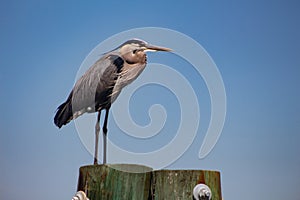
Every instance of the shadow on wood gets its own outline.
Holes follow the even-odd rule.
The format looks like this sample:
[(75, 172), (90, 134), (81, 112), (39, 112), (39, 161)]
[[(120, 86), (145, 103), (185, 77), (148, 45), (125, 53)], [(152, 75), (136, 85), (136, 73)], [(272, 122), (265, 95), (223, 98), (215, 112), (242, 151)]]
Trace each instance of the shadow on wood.
[(85, 191), (90, 200), (169, 200), (177, 199), (182, 200), (191, 200), (193, 189), (198, 183), (203, 183), (209, 186), (212, 192), (212, 200), (221, 200), (221, 188), (220, 173), (216, 171), (196, 170), (162, 170), (154, 171), (150, 168), (145, 166), (128, 164), (114, 164), (112, 165), (96, 165), (84, 166), (80, 168), (78, 184), (78, 191), (80, 190)]

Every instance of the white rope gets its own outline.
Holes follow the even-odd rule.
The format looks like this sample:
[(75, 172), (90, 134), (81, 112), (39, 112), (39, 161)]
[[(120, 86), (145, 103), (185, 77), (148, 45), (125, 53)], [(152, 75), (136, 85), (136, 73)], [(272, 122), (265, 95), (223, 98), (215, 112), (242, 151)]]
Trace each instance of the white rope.
[(196, 200), (200, 200), (204, 199), (207, 200), (211, 200), (212, 194), (210, 189), (207, 185), (203, 184), (199, 184), (195, 186), (193, 190), (193, 198)]
[(83, 191), (78, 191), (72, 199), (73, 200), (89, 200), (86, 195)]

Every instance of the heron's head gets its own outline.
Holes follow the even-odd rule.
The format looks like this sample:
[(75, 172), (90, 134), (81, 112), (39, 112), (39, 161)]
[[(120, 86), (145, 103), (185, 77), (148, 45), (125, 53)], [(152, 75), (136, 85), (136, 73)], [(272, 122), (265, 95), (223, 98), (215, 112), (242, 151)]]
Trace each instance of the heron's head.
[(119, 51), (121, 55), (127, 63), (132, 64), (138, 63), (142, 63), (146, 62), (146, 52), (149, 51), (171, 51), (171, 49), (163, 47), (151, 45), (146, 42), (142, 40), (136, 39), (132, 39), (127, 41), (118, 47)]

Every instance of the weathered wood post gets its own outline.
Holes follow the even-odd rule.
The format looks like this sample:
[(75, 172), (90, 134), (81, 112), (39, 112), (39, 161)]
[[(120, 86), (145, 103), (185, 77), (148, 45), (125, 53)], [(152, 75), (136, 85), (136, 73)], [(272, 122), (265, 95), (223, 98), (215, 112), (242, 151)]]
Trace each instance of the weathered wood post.
[(78, 190), (85, 191), (90, 200), (178, 200), (191, 200), (192, 198), (193, 189), (198, 183), (203, 183), (210, 187), (212, 194), (212, 200), (222, 200), (221, 191), (221, 186), (220, 173), (216, 171), (198, 170), (165, 170), (151, 171), (152, 169), (146, 166), (127, 164), (114, 164), (112, 165), (96, 165), (84, 166), (80, 168), (80, 171), (78, 183)]
[(84, 166), (80, 168), (79, 178), (78, 183), (78, 191), (80, 190), (84, 191), (90, 200), (131, 200), (135, 199), (139, 200), (148, 199), (150, 191), (151, 175), (151, 168), (145, 166), (128, 164), (113, 164), (111, 165), (94, 165)]
[(163, 200), (167, 199), (174, 200), (192, 200), (193, 190), (196, 185), (201, 183), (207, 185), (211, 189), (212, 195), (212, 200), (222, 200), (221, 193), (221, 188), (220, 173), (216, 171), (198, 170), (161, 170), (157, 171), (154, 171), (152, 177), (151, 192), (153, 200)]

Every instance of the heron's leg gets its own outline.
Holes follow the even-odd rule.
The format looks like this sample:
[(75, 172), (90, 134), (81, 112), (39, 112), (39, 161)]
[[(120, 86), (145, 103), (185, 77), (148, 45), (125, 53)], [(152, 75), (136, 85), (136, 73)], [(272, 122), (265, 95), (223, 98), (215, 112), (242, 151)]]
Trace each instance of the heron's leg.
[(109, 108), (107, 108), (106, 111), (106, 113), (103, 126), (103, 164), (106, 164), (106, 159), (107, 157), (106, 158), (107, 153), (106, 155), (107, 145), (107, 133), (108, 129), (107, 128), (108, 116), (109, 112)]
[(101, 111), (98, 112), (97, 121), (95, 127), (95, 148), (94, 161), (94, 165), (98, 164), (98, 143), (99, 139), (100, 125), (100, 119)]

